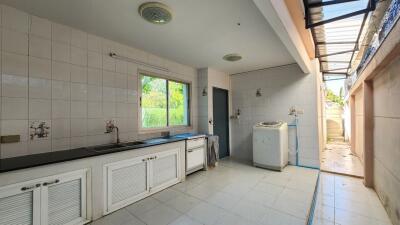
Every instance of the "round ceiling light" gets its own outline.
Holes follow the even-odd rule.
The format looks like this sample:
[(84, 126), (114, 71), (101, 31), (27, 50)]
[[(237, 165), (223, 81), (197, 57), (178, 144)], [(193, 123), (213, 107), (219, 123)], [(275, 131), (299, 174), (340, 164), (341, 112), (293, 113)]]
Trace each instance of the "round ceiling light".
[(171, 11), (168, 6), (162, 3), (156, 2), (148, 2), (140, 5), (138, 10), (141, 17), (150, 22), (154, 24), (165, 24), (172, 20), (172, 15)]
[(235, 54), (228, 54), (224, 56), (223, 57), (224, 60), (232, 62), (238, 61), (242, 59), (242, 58), (243, 57), (238, 54), (234, 53)]

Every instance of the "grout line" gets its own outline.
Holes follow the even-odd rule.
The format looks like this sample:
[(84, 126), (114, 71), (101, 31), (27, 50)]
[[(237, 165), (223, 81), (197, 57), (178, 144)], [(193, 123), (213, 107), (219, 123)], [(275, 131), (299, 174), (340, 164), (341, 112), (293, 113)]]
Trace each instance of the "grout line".
[(351, 174), (339, 172), (326, 170), (325, 169), (321, 169), (321, 172), (324, 172), (336, 175), (340, 175), (352, 177), (357, 178), (363, 179), (365, 177), (363, 176), (362, 176)]
[(316, 204), (318, 195), (318, 191), (320, 179), (321, 172), (319, 170), (317, 180), (314, 191), (313, 198), (312, 200), (311, 207), (308, 217), (307, 221), (307, 225), (311, 225), (313, 224), (315, 209), (316, 211)]
[(334, 216), (333, 221), (335, 225), (336, 223), (336, 175), (334, 175), (333, 188), (333, 195), (334, 205), (333, 203)]

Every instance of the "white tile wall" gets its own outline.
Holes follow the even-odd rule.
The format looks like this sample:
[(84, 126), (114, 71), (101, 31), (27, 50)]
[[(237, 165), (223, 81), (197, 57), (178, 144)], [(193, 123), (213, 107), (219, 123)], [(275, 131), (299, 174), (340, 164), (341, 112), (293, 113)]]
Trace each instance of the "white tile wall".
[[(114, 119), (120, 129), (121, 137), (123, 141), (147, 138), (160, 135), (160, 133), (142, 135), (138, 133), (138, 107), (137, 103), (138, 69), (163, 73), (136, 64), (115, 60), (107, 55), (111, 50), (138, 60), (166, 67), (171, 71), (165, 75), (183, 79), (192, 83), (192, 127), (183, 129), (172, 129), (171, 132), (185, 132), (197, 130), (197, 71), (190, 67), (176, 63), (128, 46), (123, 45), (73, 28), (52, 22), (46, 19), (31, 15), (7, 6), (0, 5), (1, 80), (0, 91), (1, 95), (0, 126), (1, 135), (8, 135), (17, 134), (21, 135), (21, 142), (17, 143), (0, 145), (0, 158), (5, 158), (45, 152), (62, 150), (90, 145), (103, 144), (115, 141), (115, 134), (104, 134), (106, 120)], [(50, 128), (49, 138), (30, 140), (29, 127), (31, 121), (45, 121)]]
[[(232, 156), (248, 160), (252, 160), (252, 126), (258, 122), (267, 121), (276, 121), (281, 120), (290, 123), (294, 122), (293, 117), (287, 115), (291, 106), (304, 110), (304, 114), (299, 117), (298, 131), (299, 141), (299, 160), (300, 164), (310, 166), (319, 166), (318, 130), (317, 121), (317, 115), (316, 74), (303, 74), (297, 64), (245, 73), (231, 76), (232, 104), (232, 111), (241, 110), (240, 119), (231, 121), (232, 131), (232, 143), (231, 152)], [(295, 130), (289, 128), (289, 135), (290, 161), (294, 164), (295, 146)], [(262, 97), (256, 97), (256, 89), (261, 88)]]

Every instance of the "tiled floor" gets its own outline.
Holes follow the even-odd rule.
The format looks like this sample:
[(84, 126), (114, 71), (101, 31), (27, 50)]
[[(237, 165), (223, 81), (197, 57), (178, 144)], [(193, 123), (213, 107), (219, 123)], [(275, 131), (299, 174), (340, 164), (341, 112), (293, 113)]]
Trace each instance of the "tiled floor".
[(202, 224), (211, 225), (305, 225), (307, 219), (312, 200), (318, 174), (317, 170), (289, 166), (282, 172), (273, 172), (230, 160), (223, 160), (217, 168), (211, 170), (198, 172), (189, 176), (186, 181), (138, 202), (94, 222), (93, 225), (196, 225)]
[(352, 154), (350, 148), (349, 144), (345, 142), (332, 142), (327, 144), (325, 149), (321, 153), (321, 170), (331, 172), (356, 176), (363, 177), (363, 167), (360, 159)]
[(322, 172), (320, 176), (319, 188), (318, 193), (313, 225), (389, 225), (391, 224), (387, 214), (373, 189), (366, 188), (363, 184), (361, 179), (347, 176), (337, 175)]

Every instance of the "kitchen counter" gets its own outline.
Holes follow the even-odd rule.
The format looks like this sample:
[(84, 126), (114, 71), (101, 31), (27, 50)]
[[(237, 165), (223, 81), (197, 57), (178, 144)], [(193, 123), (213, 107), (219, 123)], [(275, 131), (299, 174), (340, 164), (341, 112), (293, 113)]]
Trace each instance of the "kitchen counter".
[(117, 147), (112, 147), (108, 148), (106, 147), (112, 145), (104, 145), (81, 148), (38, 154), (17, 157), (2, 159), (0, 159), (0, 173), (29, 168), (37, 166), (45, 165), (62, 162), (91, 157), (107, 154), (138, 149), (148, 147), (181, 141), (193, 138), (199, 136), (205, 137), (202, 135), (187, 133), (166, 137), (163, 137), (145, 140), (141, 141), (141, 143), (133, 144), (134, 142), (122, 143)]

